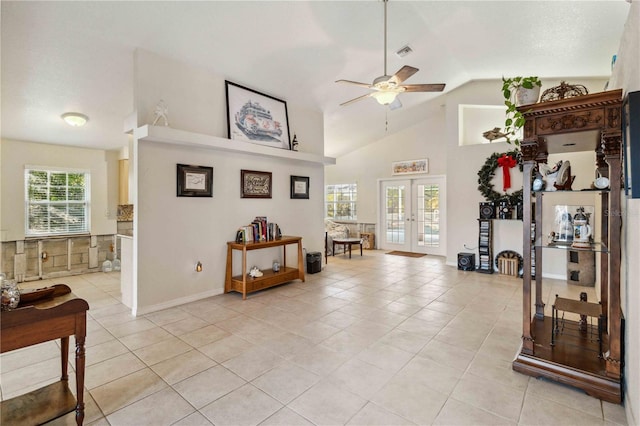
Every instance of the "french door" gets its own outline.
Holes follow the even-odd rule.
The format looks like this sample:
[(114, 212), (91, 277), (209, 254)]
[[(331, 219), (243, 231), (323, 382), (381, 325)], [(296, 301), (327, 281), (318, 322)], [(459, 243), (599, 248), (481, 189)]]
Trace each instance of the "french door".
[(388, 250), (397, 250), (446, 256), (445, 234), (446, 228), (446, 181), (444, 176), (426, 178), (412, 179), (394, 179), (381, 181), (379, 214), (380, 220), (380, 248)]

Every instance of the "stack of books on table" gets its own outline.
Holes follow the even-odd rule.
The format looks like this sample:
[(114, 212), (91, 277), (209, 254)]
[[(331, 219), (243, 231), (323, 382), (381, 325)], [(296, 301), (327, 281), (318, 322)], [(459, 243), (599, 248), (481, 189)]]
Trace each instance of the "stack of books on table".
[(281, 238), (282, 234), (279, 226), (275, 223), (269, 223), (266, 216), (257, 216), (251, 223), (238, 229), (236, 236), (236, 242), (242, 243), (253, 242), (268, 241)]

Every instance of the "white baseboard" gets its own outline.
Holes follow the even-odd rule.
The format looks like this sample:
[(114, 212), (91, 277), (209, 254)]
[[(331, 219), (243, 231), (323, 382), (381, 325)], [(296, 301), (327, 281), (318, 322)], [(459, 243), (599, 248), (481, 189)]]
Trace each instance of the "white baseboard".
[(136, 309), (132, 309), (132, 314), (135, 316), (139, 316), (158, 311), (193, 302), (217, 295), (223, 294), (224, 290), (222, 289), (209, 290), (209, 291), (192, 295), (187, 296), (162, 303), (148, 306), (140, 307)]

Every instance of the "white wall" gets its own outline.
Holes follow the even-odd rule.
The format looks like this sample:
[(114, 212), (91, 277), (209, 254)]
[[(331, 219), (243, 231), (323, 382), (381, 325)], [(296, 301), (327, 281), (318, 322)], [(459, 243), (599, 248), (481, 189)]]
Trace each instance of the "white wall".
[[(252, 86), (251, 82), (234, 80), (232, 76), (222, 76), (206, 69), (188, 65), (138, 48), (135, 54), (135, 77), (134, 94), (139, 126), (153, 123), (155, 106), (162, 99), (168, 107), (169, 126), (173, 128), (225, 138), (228, 136), (227, 129), (225, 84), (225, 79), (260, 92), (260, 88)], [(299, 151), (324, 155), (324, 136), (322, 112), (287, 103), (291, 140), (296, 132), (299, 143)], [(282, 99), (277, 93), (265, 93), (271, 96)]]
[[(640, 199), (626, 199), (623, 203), (623, 231), (624, 231), (622, 268), (623, 272), (622, 290), (622, 306), (626, 321), (625, 340), (625, 404), (627, 415), (627, 421), (629, 425), (640, 425), (640, 261)], [(622, 88), (625, 94), (631, 92), (640, 90), (640, 32), (640, 2), (634, 1), (631, 5), (630, 11), (618, 52), (618, 59), (614, 68), (610, 84), (611, 89)]]
[[(336, 165), (325, 167), (325, 184), (358, 183), (357, 222), (376, 223), (377, 219), (377, 178), (392, 178), (392, 162), (425, 158), (429, 159), (429, 173), (425, 176), (434, 175), (442, 175), (446, 174), (445, 119), (444, 108), (438, 106), (434, 103), (424, 111), (424, 121), (419, 124), (390, 135), (382, 139), (343, 156), (337, 159)], [(420, 177), (424, 175), (413, 175), (410, 177)]]
[(91, 233), (95, 235), (115, 234), (118, 196), (118, 152), (64, 146), (12, 140), (2, 140), (1, 145), (1, 180), (2, 184), (0, 197), (2, 209), (1, 216), (2, 241), (24, 240), (25, 236), (24, 185), (24, 169), (26, 165), (88, 169), (91, 174)]
[[(279, 224), (285, 235), (302, 236), (306, 251), (324, 251), (323, 200), (324, 168), (322, 164), (181, 145), (135, 140), (134, 145), (134, 202), (135, 206), (134, 251), (137, 260), (134, 280), (137, 286), (137, 298), (134, 309), (139, 314), (224, 292), (227, 242), (233, 240), (238, 227), (249, 224), (256, 216), (267, 216), (269, 220)], [(136, 106), (141, 126), (152, 121), (153, 106), (162, 98), (168, 106), (170, 126), (182, 130), (226, 138), (226, 109), (223, 77), (199, 68), (158, 56), (149, 52), (138, 51), (136, 57)], [(321, 155), (324, 151), (322, 113), (288, 105), (291, 135), (295, 130), (301, 143), (300, 150)], [(176, 197), (176, 167), (178, 163), (214, 167), (213, 198)], [(241, 169), (267, 171), (273, 174), (273, 199), (240, 199), (240, 173)], [(290, 200), (290, 175), (310, 176), (310, 200)], [(275, 259), (281, 259), (281, 248), (249, 253), (248, 263), (263, 268), (269, 268)], [(286, 263), (291, 264), (298, 260), (294, 246), (288, 246)], [(234, 258), (234, 274), (240, 274), (240, 257), (237, 251)], [(197, 274), (194, 269), (196, 261), (203, 262), (203, 272)], [(251, 82), (236, 82), (249, 87)]]

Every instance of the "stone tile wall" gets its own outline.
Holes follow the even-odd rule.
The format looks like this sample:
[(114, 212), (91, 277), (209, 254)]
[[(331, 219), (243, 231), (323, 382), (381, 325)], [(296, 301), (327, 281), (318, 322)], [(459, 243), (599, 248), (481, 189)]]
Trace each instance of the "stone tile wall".
[[(98, 252), (98, 266), (94, 268), (89, 268), (89, 249), (91, 245), (91, 236), (84, 236), (61, 238), (31, 239), (22, 241), (1, 242), (0, 244), (2, 262), (1, 267), (3, 272), (12, 280), (15, 276), (15, 264), (14, 260), (18, 245), (24, 245), (24, 251), (26, 259), (26, 270), (21, 280), (27, 281), (79, 274), (90, 272), (98, 272), (106, 259), (114, 259), (115, 241), (114, 235), (95, 235)], [(43, 253), (46, 253), (46, 258), (42, 260), (42, 275), (40, 275), (40, 261)]]

